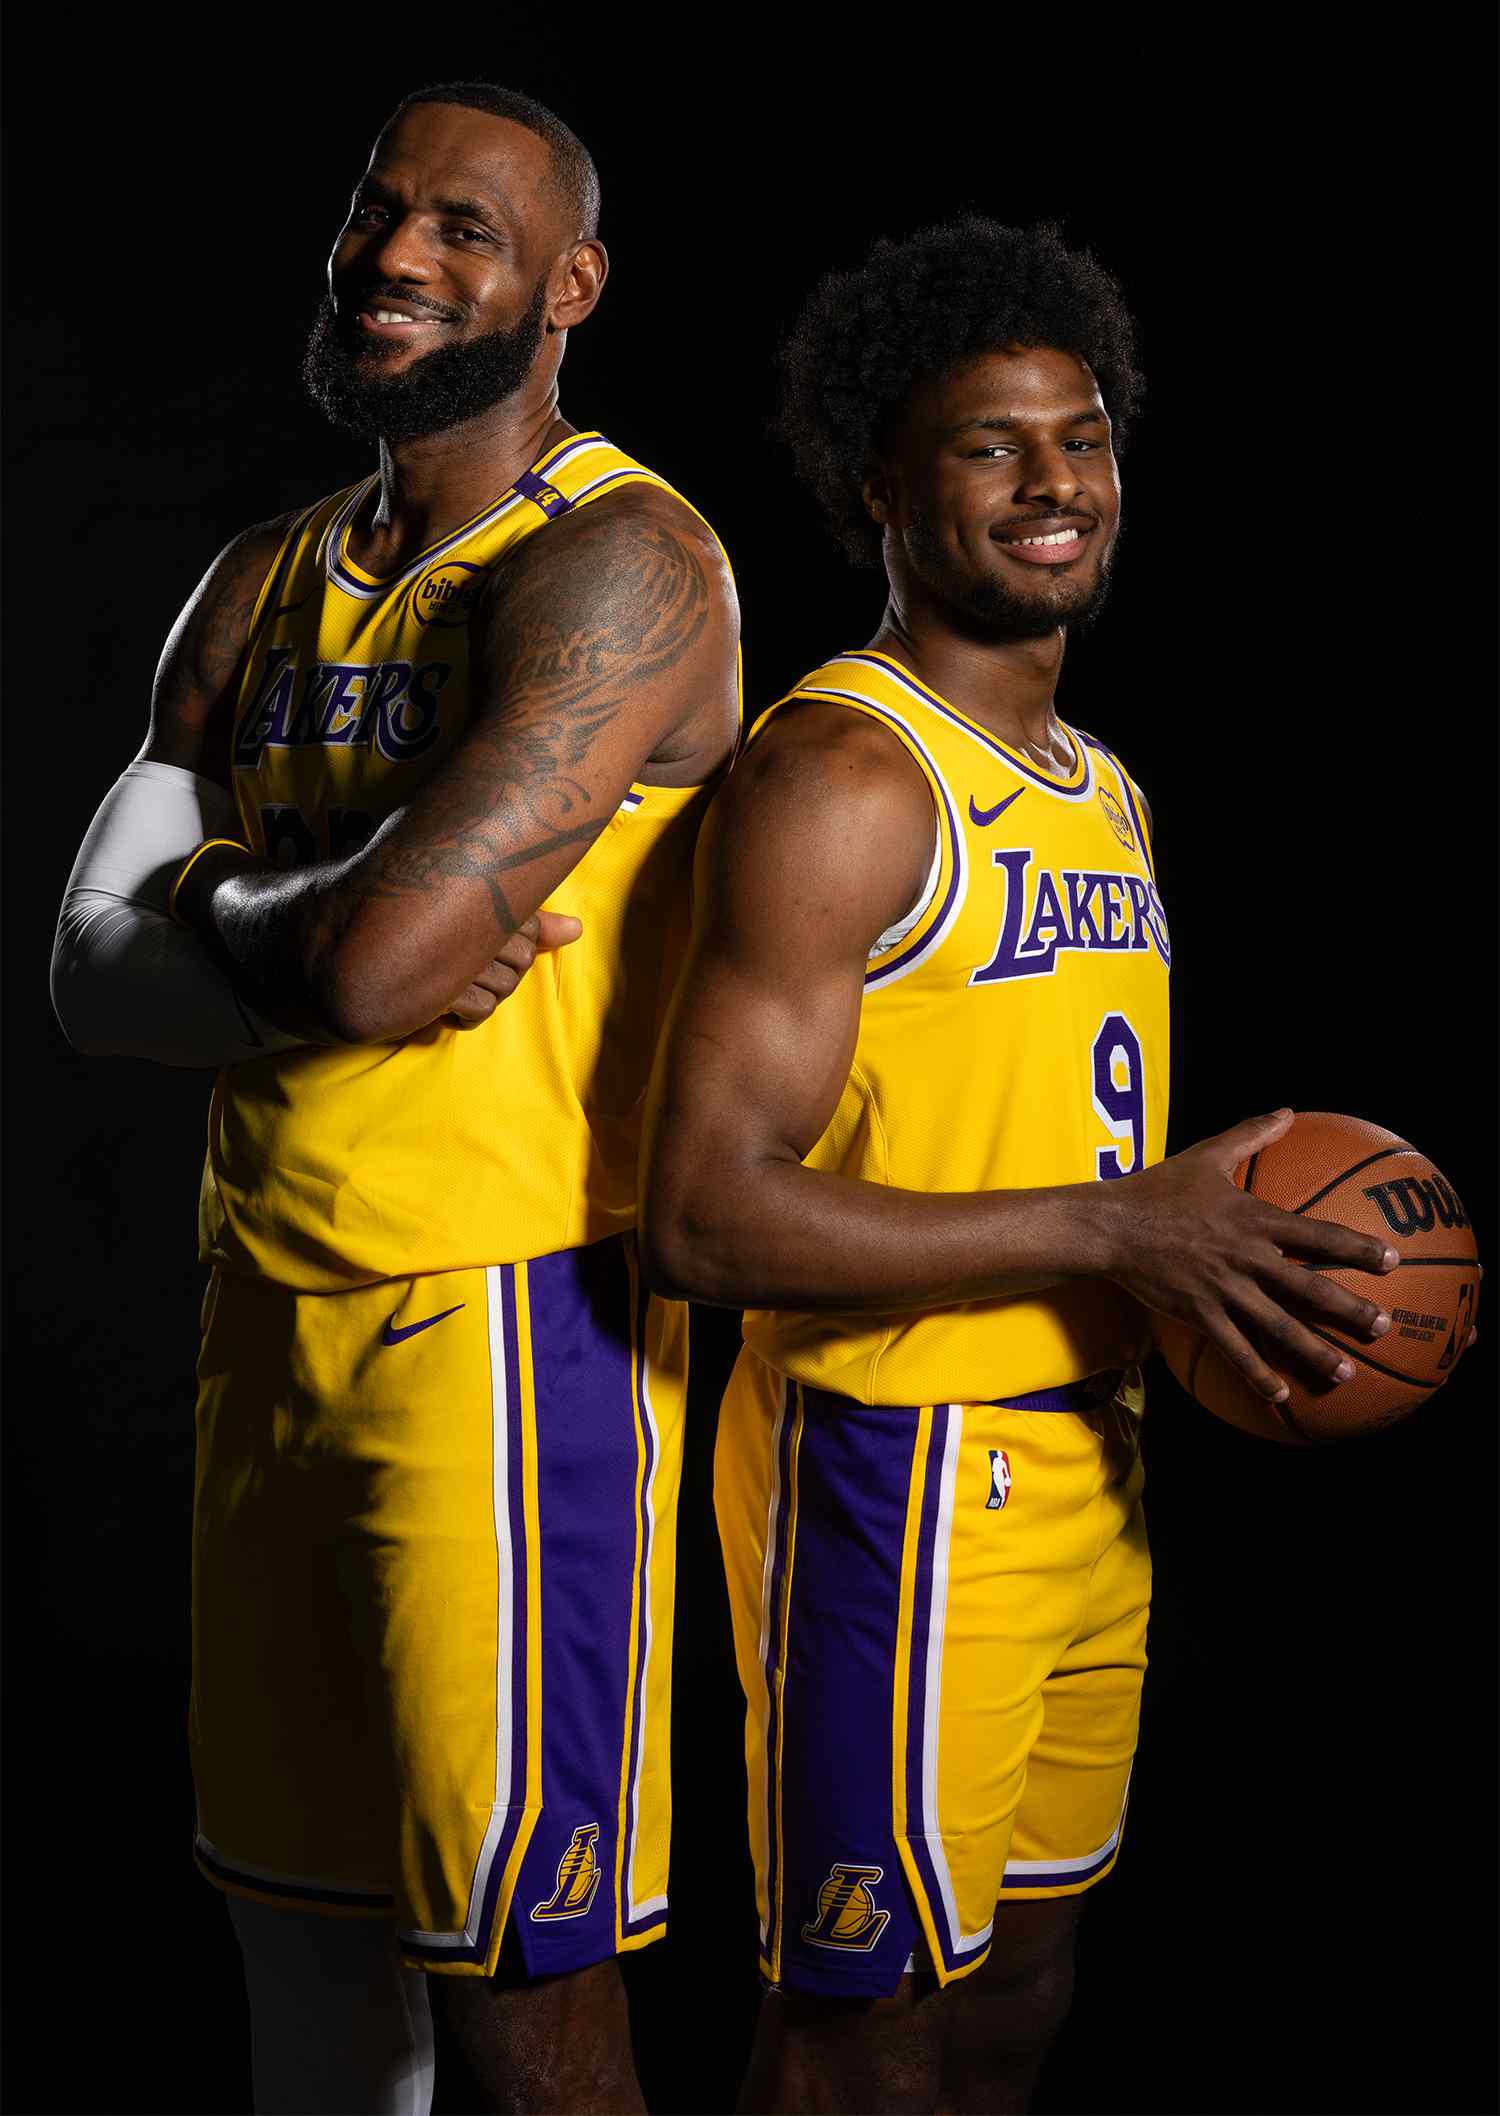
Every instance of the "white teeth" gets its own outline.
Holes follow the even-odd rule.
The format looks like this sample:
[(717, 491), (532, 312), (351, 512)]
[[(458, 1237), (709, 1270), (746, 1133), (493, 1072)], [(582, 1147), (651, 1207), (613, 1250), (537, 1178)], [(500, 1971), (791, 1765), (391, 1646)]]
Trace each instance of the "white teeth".
[(378, 323), (395, 323), (416, 321), (414, 317), (407, 313), (381, 309), (373, 312), (374, 318)]
[(1083, 532), (1075, 528), (1038, 537), (1030, 537), (1007, 540), (1016, 543), (1033, 546), (1052, 546), (1078, 540)]

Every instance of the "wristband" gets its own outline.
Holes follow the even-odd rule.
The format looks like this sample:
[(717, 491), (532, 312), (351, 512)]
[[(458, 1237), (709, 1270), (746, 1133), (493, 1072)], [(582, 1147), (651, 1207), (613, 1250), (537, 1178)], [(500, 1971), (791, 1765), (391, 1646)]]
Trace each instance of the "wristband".
[(194, 849), (180, 869), (171, 887), (168, 906), (170, 916), (178, 923), (185, 926), (189, 923), (180, 917), (177, 910), (179, 893), (195, 865), (204, 854), (216, 847), (231, 847), (249, 856), (249, 848), (239, 841), (220, 837), (205, 840)]

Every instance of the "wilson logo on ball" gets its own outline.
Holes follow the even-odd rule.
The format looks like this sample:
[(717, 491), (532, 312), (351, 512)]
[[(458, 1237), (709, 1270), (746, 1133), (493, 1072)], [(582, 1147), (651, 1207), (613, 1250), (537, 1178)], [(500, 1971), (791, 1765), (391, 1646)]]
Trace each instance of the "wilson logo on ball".
[(1440, 1175), (1427, 1178), (1399, 1178), (1367, 1187), (1362, 1194), (1375, 1204), (1393, 1235), (1404, 1236), (1431, 1231), (1439, 1222), (1444, 1228), (1468, 1228), (1469, 1220), (1457, 1196)]

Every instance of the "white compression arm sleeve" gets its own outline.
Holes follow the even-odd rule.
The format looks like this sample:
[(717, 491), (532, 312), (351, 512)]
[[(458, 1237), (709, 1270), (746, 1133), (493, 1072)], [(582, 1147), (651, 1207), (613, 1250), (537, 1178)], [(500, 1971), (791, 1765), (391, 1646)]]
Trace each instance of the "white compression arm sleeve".
[(87, 1054), (136, 1056), (179, 1067), (217, 1067), (293, 1047), (304, 1039), (288, 1034), (251, 1012), (196, 936), (168, 916), (169, 888), (184, 859), (206, 838), (237, 833), (233, 796), (214, 782), (175, 766), (136, 760), (105, 797), (86, 834), (65, 891), (54, 946), (50, 986), (55, 1010), (70, 1043)]

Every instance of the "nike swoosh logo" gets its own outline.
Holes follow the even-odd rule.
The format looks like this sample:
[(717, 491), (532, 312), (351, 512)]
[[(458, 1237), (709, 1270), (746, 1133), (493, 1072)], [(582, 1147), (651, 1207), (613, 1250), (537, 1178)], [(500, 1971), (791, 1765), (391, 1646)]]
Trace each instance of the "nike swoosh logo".
[(971, 793), (969, 800), (969, 812), (971, 820), (980, 827), (987, 827), (995, 822), (1001, 813), (1026, 790), (1023, 786), (1003, 799), (994, 807), (986, 811), (979, 810)]
[(384, 1346), (392, 1346), (430, 1328), (463, 1308), (466, 1304), (461, 1303), (428, 1318), (407, 1326), (396, 1327), (394, 1313), (385, 1325), (380, 1342)]

